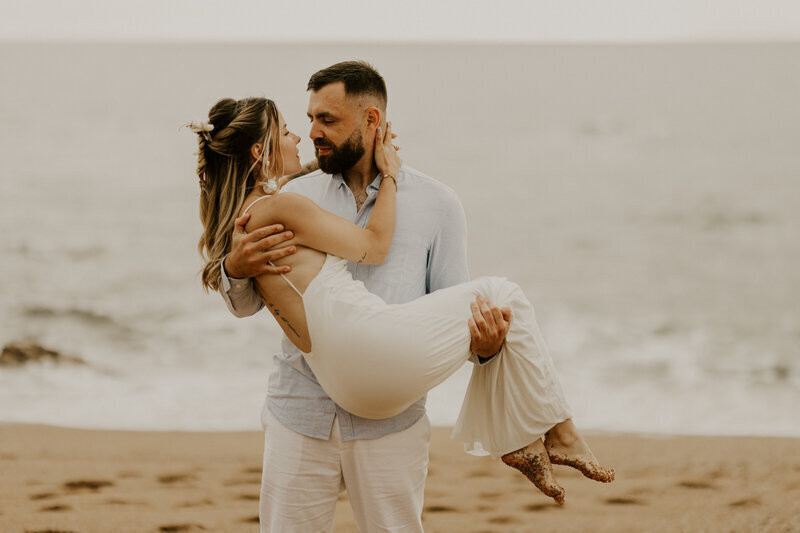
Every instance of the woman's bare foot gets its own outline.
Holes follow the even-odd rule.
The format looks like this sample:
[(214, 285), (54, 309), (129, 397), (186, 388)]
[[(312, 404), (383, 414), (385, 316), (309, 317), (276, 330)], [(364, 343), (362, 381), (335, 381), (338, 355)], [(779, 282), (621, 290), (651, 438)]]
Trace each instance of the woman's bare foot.
[(598, 481), (607, 483), (613, 481), (615, 477), (615, 471), (601, 466), (578, 431), (571, 419), (567, 420), (558, 424), (546, 433), (544, 443), (550, 459), (553, 464), (570, 466), (578, 470), (586, 477)]
[(520, 471), (538, 488), (545, 494), (553, 498), (558, 504), (563, 505), (565, 492), (556, 482), (553, 476), (551, 463), (544, 445), (540, 439), (529, 446), (502, 456), (502, 462)]

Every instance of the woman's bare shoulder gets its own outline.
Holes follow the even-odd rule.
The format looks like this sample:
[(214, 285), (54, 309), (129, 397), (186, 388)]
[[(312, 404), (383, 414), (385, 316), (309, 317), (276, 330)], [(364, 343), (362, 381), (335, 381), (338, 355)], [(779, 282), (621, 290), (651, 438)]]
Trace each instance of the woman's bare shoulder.
[(300, 194), (289, 192), (284, 192), (259, 201), (253, 205), (249, 212), (251, 216), (246, 226), (247, 232), (272, 224), (280, 223), (286, 226), (290, 226), (294, 220), (308, 212), (309, 209), (313, 209), (315, 205), (311, 200)]

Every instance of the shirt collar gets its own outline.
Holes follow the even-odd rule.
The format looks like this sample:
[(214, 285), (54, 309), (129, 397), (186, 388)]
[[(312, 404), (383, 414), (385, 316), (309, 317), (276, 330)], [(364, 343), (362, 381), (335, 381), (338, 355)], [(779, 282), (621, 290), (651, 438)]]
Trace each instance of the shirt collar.
[(331, 175), (331, 177), (332, 181), (336, 184), (337, 188), (341, 189), (341, 188), (346, 186), (346, 185), (343, 179), (342, 175), (337, 173), (338, 174)]
[(370, 190), (377, 191), (379, 190), (383, 177), (381, 176), (380, 171), (367, 188), (368, 193)]
[[(369, 194), (370, 191), (378, 191), (380, 187), (382, 180), (382, 176), (379, 172), (367, 188), (366, 190)], [(331, 178), (335, 183), (338, 188), (346, 187), (346, 183), (345, 183), (342, 175), (338, 173), (331, 176)]]

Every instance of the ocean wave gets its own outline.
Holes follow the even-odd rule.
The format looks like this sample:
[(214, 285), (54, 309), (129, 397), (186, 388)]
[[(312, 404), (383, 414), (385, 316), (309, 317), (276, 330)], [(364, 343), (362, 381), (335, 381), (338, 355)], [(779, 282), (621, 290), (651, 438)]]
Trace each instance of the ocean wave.
[(113, 339), (126, 345), (137, 338), (137, 330), (107, 314), (91, 310), (76, 307), (60, 308), (45, 306), (31, 306), (24, 309), (22, 313), (22, 318), (38, 322), (69, 324), (72, 331), (89, 331), (97, 333), (108, 339)]
[(694, 211), (686, 211), (664, 212), (652, 216), (652, 220), (658, 224), (673, 226), (687, 226), (707, 231), (719, 231), (733, 229), (738, 227), (759, 226), (770, 224), (777, 222), (775, 218), (761, 211), (746, 211), (726, 210), (715, 208), (704, 208)]
[(116, 322), (111, 316), (93, 311), (79, 308), (70, 308), (62, 309), (43, 306), (32, 306), (24, 309), (22, 314), (26, 317), (41, 319), (59, 318), (74, 319), (78, 320), (87, 324), (99, 326), (115, 326), (124, 328), (128, 328)]

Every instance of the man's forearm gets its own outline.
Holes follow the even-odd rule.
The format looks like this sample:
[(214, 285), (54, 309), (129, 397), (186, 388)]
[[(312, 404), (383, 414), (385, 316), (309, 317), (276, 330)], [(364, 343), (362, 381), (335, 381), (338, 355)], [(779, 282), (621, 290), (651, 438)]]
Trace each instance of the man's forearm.
[(319, 169), (318, 161), (315, 159), (303, 165), (300, 171), (297, 172), (286, 177), (288, 181), (292, 181), (291, 180), (305, 175)]

